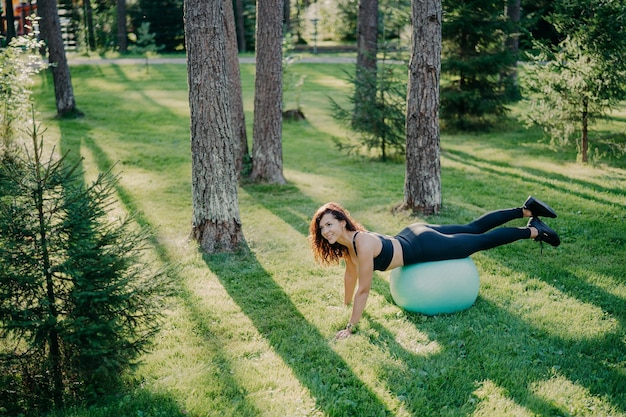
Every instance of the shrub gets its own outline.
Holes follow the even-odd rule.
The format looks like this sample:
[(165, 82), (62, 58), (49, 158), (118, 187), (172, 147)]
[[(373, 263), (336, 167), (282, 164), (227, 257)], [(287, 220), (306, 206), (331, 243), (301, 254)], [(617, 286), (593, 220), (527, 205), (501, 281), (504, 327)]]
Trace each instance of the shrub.
[(120, 387), (122, 375), (148, 347), (152, 336), (159, 330), (159, 320), (169, 285), (168, 273), (149, 268), (146, 252), (150, 232), (136, 225), (130, 217), (111, 221), (115, 205), (114, 194), (117, 178), (109, 173), (102, 174), (88, 187), (82, 182), (79, 164), (69, 165), (65, 157), (45, 156), (38, 129), (35, 125), (32, 129), (32, 147), (2, 162), (0, 173), (0, 332), (3, 342), (0, 351), (0, 367), (4, 376), (0, 388), (0, 410), (25, 413), (59, 407), (75, 402), (91, 401)]

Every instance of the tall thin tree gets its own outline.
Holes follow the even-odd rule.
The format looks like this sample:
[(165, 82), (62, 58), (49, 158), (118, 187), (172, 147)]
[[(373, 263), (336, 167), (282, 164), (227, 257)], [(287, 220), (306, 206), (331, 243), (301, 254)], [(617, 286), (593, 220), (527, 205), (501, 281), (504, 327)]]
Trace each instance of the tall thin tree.
[(406, 169), (403, 208), (426, 214), (433, 214), (440, 210), (442, 198), (441, 192), (439, 114), (439, 86), (440, 80), (442, 37), (441, 33), (442, 17), (442, 0), (412, 0), (412, 52), (409, 68), (409, 81), (407, 97), (406, 136)]
[(208, 1), (198, 0), (185, 0), (184, 7), (185, 40), (188, 62), (188, 75), (191, 128), (192, 174), (192, 236), (207, 253), (234, 250), (244, 242), (238, 205), (237, 174), (235, 167), (235, 137), (231, 124), (231, 102), (226, 60), (226, 43), (224, 29), (224, 18), (225, 0)]
[(292, 29), (292, 25), (290, 13), (291, 13), (291, 4), (290, 0), (283, 0), (283, 25), (285, 32), (290, 33)]
[(362, 106), (362, 104), (376, 101), (377, 89), (376, 85), (377, 77), (377, 53), (378, 45), (377, 41), (378, 29), (378, 0), (359, 0), (357, 28), (357, 61), (356, 66), (355, 91), (353, 125), (359, 125), (364, 117), (366, 120), (369, 116), (368, 106)]
[(286, 183), (283, 173), (282, 142), (282, 19), (283, 10), (282, 0), (258, 0), (257, 4), (256, 51), (256, 68), (253, 135), (253, 164), (251, 178), (256, 181), (281, 184)]
[(91, 4), (91, 0), (83, 0), (83, 11), (85, 19), (85, 26), (87, 47), (89, 51), (96, 51), (96, 40), (95, 29), (93, 19), (93, 9)]
[(521, 98), (518, 80), (518, 76), (517, 63), (519, 55), (520, 22), (521, 16), (521, 0), (507, 0), (506, 12), (507, 19), (509, 23), (509, 33), (506, 41), (507, 47), (514, 58), (511, 67), (508, 72), (503, 73), (504, 77), (508, 77), (510, 81), (505, 84), (510, 88), (509, 94), (511, 99), (517, 100)]
[(117, 8), (116, 12), (117, 18), (117, 30), (118, 48), (120, 53), (126, 53), (128, 44), (127, 39), (126, 18), (126, 0), (117, 0)]
[(12, 0), (5, 0), (5, 15), (6, 27), (7, 27), (5, 43), (8, 45), (12, 39), (16, 37), (15, 22), (14, 11), (13, 7)]
[(243, 53), (247, 51), (246, 44), (245, 32), (245, 28), (244, 7), (243, 0), (234, 0), (234, 7), (236, 27), (238, 50)]
[(61, 30), (60, 21), (57, 5), (55, 0), (39, 0), (38, 5), (38, 14), (40, 18), (40, 27), (42, 36), (48, 49), (49, 57), (53, 79), (55, 94), (57, 113), (57, 117), (76, 116), (83, 115), (76, 106), (71, 77)]

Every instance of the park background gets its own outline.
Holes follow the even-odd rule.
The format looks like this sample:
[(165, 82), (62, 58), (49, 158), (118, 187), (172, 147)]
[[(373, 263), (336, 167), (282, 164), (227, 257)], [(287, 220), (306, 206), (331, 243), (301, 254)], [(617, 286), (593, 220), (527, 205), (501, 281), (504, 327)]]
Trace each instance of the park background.
[[(49, 127), (48, 136), (60, 139), (60, 149), (82, 154), (93, 175), (117, 162), (124, 205), (142, 213), (142, 220), (158, 230), (155, 250), (163, 263), (179, 262), (181, 294), (171, 302), (154, 350), (143, 359), (135, 389), (103, 407), (74, 412), (66, 415), (98, 415), (125, 414), (168, 415), (179, 409), (194, 415), (421, 415), (624, 416), (624, 222), (624, 162), (583, 166), (575, 162), (574, 152), (558, 152), (518, 125), (493, 134), (442, 135), (444, 209), (440, 215), (424, 219), (390, 214), (393, 204), (400, 200), (404, 171), (402, 162), (383, 163), (360, 157), (347, 157), (336, 149), (332, 137), (343, 133), (325, 109), (328, 96), (345, 87), (340, 66), (302, 63), (298, 70), (309, 74), (303, 106), (308, 121), (285, 124), (285, 175), (289, 182), (284, 186), (245, 184), (240, 189), (242, 220), (250, 251), (237, 255), (202, 255), (189, 239), (190, 209), (190, 173), (184, 65), (154, 65), (147, 74), (144, 67), (112, 65), (76, 67), (83, 103), (91, 102), (98, 121), (76, 120)], [(324, 269), (313, 264), (307, 240), (309, 218), (318, 206), (331, 199), (340, 201), (371, 230), (392, 234), (411, 221), (425, 220), (436, 223), (465, 222), (491, 208), (520, 205), (530, 192), (550, 202), (560, 217), (548, 223), (562, 234), (562, 246), (541, 250), (535, 241), (522, 242), (473, 256), (482, 278), (477, 305), (464, 312), (447, 316), (428, 317), (404, 312), (394, 304), (388, 289), (388, 273), (378, 273), (358, 334), (341, 343), (331, 340), (349, 318), (349, 309), (342, 307), (342, 269)], [(243, 64), (244, 91), (251, 95), (253, 66)], [(606, 128), (619, 129), (625, 122), (622, 112)], [(48, 116), (54, 114), (48, 90)]]

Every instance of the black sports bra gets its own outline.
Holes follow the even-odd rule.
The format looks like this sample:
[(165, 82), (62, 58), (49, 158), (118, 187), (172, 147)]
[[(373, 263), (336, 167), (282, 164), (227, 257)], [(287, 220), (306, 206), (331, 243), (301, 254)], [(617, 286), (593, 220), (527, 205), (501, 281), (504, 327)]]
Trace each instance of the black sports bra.
[[(374, 257), (374, 270), (385, 271), (389, 266), (393, 258), (394, 251), (393, 244), (391, 240), (385, 236), (377, 233), (371, 232), (367, 232), (377, 236), (381, 240), (382, 244), (382, 249), (378, 256)], [(356, 236), (359, 232), (358, 230), (353, 237), (353, 247), (356, 255), (358, 256), (355, 241)]]

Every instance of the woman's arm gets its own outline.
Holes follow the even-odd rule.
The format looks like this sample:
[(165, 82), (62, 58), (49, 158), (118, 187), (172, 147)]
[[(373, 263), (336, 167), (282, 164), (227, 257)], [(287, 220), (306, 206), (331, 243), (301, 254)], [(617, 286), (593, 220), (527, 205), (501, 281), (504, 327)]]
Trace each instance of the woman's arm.
[[(348, 337), (352, 332), (352, 327), (356, 326), (360, 320), (366, 305), (372, 283), (373, 275), (373, 271), (374, 245), (371, 245), (371, 240), (366, 241), (363, 239), (362, 244), (357, 247), (359, 255), (357, 261), (358, 266), (354, 266), (354, 263), (346, 260), (346, 277), (349, 272), (348, 264), (352, 264), (357, 276), (358, 286), (354, 299), (351, 316), (347, 328), (342, 330), (337, 333), (336, 338), (341, 339)], [(348, 293), (348, 289), (346, 284), (346, 297)], [(352, 291), (354, 291), (354, 283), (352, 283)], [(351, 291), (350, 297), (353, 295)]]
[(360, 320), (366, 305), (372, 284), (373, 274), (373, 258), (369, 258), (369, 262), (365, 261), (359, 263), (358, 286), (354, 299), (352, 312), (349, 323), (356, 326)]
[(346, 306), (351, 305), (352, 301), (357, 282), (357, 269), (355, 265), (350, 258), (345, 259), (346, 269), (344, 275), (344, 302)]

